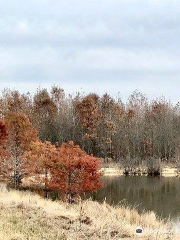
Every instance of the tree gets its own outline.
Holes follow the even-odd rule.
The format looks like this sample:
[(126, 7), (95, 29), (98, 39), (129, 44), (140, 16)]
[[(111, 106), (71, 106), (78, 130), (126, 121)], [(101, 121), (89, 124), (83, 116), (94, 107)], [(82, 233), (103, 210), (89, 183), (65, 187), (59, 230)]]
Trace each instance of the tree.
[(55, 143), (57, 140), (57, 134), (55, 126), (55, 124), (57, 117), (57, 108), (56, 104), (50, 96), (47, 90), (45, 89), (38, 89), (38, 90), (34, 97), (33, 106), (33, 116), (32, 118), (33, 124), (36, 128), (38, 130), (41, 141), (50, 141)]
[(34, 184), (34, 180), (36, 180), (36, 181), (35, 185), (39, 185), (43, 186), (45, 199), (47, 196), (48, 190), (50, 190), (51, 178), (51, 170), (53, 166), (54, 162), (56, 162), (57, 156), (57, 152), (56, 147), (49, 142), (47, 140), (46, 142), (36, 141), (37, 142), (32, 142), (31, 145), (30, 149), (26, 154), (27, 161), (26, 168), (27, 173), (28, 177), (33, 177), (32, 184)]
[(99, 96), (95, 94), (89, 94), (89, 95), (82, 99), (82, 101), (77, 104), (76, 107), (76, 113), (80, 121), (82, 128), (82, 139), (83, 145), (82, 143), (83, 149), (84, 149), (89, 153), (87, 154), (92, 154), (92, 153), (96, 155), (97, 153), (97, 129), (99, 122), (100, 114), (99, 116), (98, 108), (98, 104)]
[(4, 157), (1, 163), (1, 174), (9, 180), (10, 180), (13, 186), (13, 187), (18, 188), (24, 175), (26, 174), (25, 167), (26, 160), (24, 156), (25, 151), (29, 150), (30, 144), (31, 142), (36, 141), (38, 139), (36, 130), (33, 127), (29, 120), (24, 114), (20, 113), (10, 113), (7, 117), (5, 121), (5, 122), (7, 126), (9, 136), (7, 142), (7, 154), (5, 159)]
[(151, 156), (156, 156), (156, 158), (164, 159), (164, 160), (168, 161), (168, 160), (173, 158), (174, 154), (175, 155), (179, 148), (179, 138), (180, 130), (179, 113), (178, 113), (176, 108), (173, 108), (171, 102), (164, 101), (166, 100), (162, 98), (161, 99), (154, 101), (152, 101), (147, 111), (145, 117), (146, 117), (145, 122), (148, 123), (147, 136), (148, 134), (150, 141), (151, 139)]
[(58, 156), (57, 160), (53, 166), (51, 170), (51, 181), (50, 185), (51, 189), (55, 189), (59, 192), (65, 194), (69, 202), (73, 202), (75, 197), (83, 193), (87, 192), (91, 192), (101, 187), (100, 178), (102, 174), (97, 171), (100, 169), (100, 161), (101, 160), (87, 154), (82, 150), (81, 150), (79, 146), (74, 144), (72, 141), (68, 143), (64, 143), (57, 149), (58, 153)]
[(108, 94), (104, 94), (100, 100), (99, 106), (100, 116), (98, 130), (98, 141), (99, 145), (100, 155), (101, 156), (105, 158), (108, 157), (112, 158), (113, 156), (113, 152), (112, 143), (113, 137), (116, 131), (115, 120), (116, 112), (117, 108), (117, 104), (115, 102)]
[(23, 113), (29, 117), (32, 116), (32, 103), (31, 96), (29, 93), (25, 94), (20, 94), (17, 90), (13, 91), (9, 89), (6, 89), (2, 91), (2, 94), (0, 98), (0, 111), (2, 115), (3, 113), (3, 117), (7, 117), (8, 114), (13, 112), (18, 113)]
[[(54, 121), (54, 133), (51, 131), (54, 135), (54, 138), (52, 138), (56, 140), (52, 142), (54, 145), (56, 141), (61, 145), (64, 142), (70, 141), (70, 140), (75, 138), (75, 134), (79, 131), (76, 129), (76, 125), (75, 110), (73, 104), (73, 100), (71, 95), (66, 96), (64, 90), (58, 87), (54, 86), (51, 89), (50, 96), (52, 100), (55, 104), (57, 108), (57, 110)], [(77, 135), (76, 138), (77, 140)]]

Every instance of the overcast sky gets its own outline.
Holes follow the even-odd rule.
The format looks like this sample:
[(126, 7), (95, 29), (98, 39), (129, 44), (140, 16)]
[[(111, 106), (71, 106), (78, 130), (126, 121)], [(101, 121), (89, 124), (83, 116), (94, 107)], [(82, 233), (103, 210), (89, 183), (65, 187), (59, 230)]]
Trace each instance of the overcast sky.
[(33, 91), (39, 86), (48, 88), (54, 84), (64, 88), (67, 93), (72, 93), (78, 91), (103, 93), (107, 92), (116, 97), (119, 92), (124, 101), (133, 90), (137, 89), (148, 95), (151, 99), (164, 95), (175, 102), (180, 101), (180, 0), (58, 0), (0, 0), (0, 90), (5, 87), (16, 88), (22, 92)]

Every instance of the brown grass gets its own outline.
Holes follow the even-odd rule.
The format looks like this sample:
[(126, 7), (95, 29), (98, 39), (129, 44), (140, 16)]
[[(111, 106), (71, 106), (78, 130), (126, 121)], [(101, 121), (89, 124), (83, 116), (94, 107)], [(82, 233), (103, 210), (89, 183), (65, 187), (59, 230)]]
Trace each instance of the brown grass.
[(21, 192), (13, 190), (8, 191), (4, 188), (0, 192), (0, 240), (63, 240), (90, 239), (94, 240), (99, 239), (105, 240), (112, 239), (172, 239), (173, 236), (169, 234), (145, 233), (140, 237), (136, 236), (135, 231), (136, 227), (140, 226), (144, 229), (154, 230), (163, 229), (168, 229), (168, 226), (162, 221), (157, 219), (157, 218), (153, 212), (146, 213), (139, 215), (136, 210), (129, 207), (125, 207), (121, 206), (114, 208), (105, 203), (101, 204), (89, 200), (80, 202), (80, 203), (71, 205), (61, 202), (54, 202), (50, 200), (46, 200), (35, 194), (28, 192)]

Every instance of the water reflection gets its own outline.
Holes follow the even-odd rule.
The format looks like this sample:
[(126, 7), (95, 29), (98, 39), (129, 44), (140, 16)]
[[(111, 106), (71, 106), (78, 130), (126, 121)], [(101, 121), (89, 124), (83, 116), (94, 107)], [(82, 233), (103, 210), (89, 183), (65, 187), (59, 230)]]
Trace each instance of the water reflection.
[(125, 200), (127, 204), (135, 206), (140, 212), (144, 210), (151, 210), (156, 212), (160, 217), (167, 218), (170, 216), (173, 218), (180, 216), (180, 178), (150, 177), (129, 177), (131, 176), (126, 177), (120, 176), (122, 177), (103, 177), (102, 181), (104, 182), (104, 187), (95, 193), (91, 194), (92, 200), (102, 201), (106, 199), (107, 202), (112, 205), (116, 205), (122, 201)]

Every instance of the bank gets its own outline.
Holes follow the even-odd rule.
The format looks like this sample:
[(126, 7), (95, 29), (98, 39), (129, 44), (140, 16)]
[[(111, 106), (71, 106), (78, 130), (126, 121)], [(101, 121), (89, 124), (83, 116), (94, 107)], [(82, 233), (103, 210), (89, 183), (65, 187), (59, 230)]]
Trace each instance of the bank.
[(143, 176), (154, 175), (160, 175), (166, 177), (180, 177), (180, 169), (176, 167), (173, 167), (165, 166), (157, 170), (158, 169), (154, 169), (148, 170), (148, 168), (146, 167), (126, 168), (115, 166), (116, 167), (109, 166), (111, 167), (102, 167), (100, 170), (100, 172), (102, 172), (104, 176), (114, 176), (131, 175)]
[[(173, 234), (169, 232), (171, 229), (164, 221), (157, 218), (154, 212), (148, 212), (140, 214), (134, 209), (129, 206), (124, 206), (112, 207), (105, 203), (100, 204), (100, 203), (89, 200), (83, 201), (76, 204), (69, 204), (64, 202), (56, 201), (46, 200), (35, 194), (30, 192), (21, 192), (13, 190), (8, 191), (6, 188), (0, 190), (0, 214), (1, 218), (0, 231), (0, 239), (7, 240), (50, 240), (63, 240), (67, 239), (71, 240), (90, 239), (94, 240), (99, 239), (157, 239), (157, 229), (161, 229), (163, 233), (158, 233), (158, 238), (163, 240), (173, 236)], [(137, 237), (135, 231), (138, 226), (140, 226), (145, 230), (141, 237)]]

